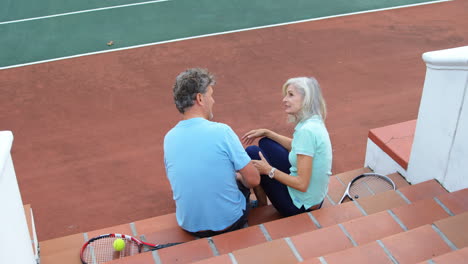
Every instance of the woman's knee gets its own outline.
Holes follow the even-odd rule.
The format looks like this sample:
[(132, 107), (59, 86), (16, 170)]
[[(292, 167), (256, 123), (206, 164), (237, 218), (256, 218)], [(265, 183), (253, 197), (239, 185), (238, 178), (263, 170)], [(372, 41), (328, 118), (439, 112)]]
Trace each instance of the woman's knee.
[(245, 149), (250, 158), (254, 160), (260, 160), (259, 151), (261, 151), (261, 150), (258, 146), (252, 145), (253, 146), (249, 146)]
[(282, 155), (287, 154), (285, 155), (289, 154), (289, 151), (280, 144), (277, 142), (271, 139), (265, 137), (259, 140), (259, 149), (260, 147), (263, 151), (275, 153)]
[(271, 146), (273, 144), (278, 144), (278, 145), (280, 144), (275, 141), (269, 138), (265, 137), (264, 137), (260, 139), (258, 144), (261, 149), (263, 149), (265, 147)]

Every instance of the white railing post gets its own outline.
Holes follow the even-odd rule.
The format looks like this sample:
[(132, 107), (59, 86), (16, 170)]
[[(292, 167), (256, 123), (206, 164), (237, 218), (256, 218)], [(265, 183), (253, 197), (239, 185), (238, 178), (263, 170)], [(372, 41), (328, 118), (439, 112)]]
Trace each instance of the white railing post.
[(468, 187), (468, 93), (468, 46), (457, 48), (423, 53), (423, 59), (426, 63), (427, 67), (426, 77), (419, 111), (413, 145), (408, 166), (407, 177), (410, 182), (416, 183), (435, 178), (446, 188), (450, 191), (454, 191)]
[(22, 201), (11, 156), (11, 148), (13, 140), (13, 134), (9, 131), (0, 131), (0, 263), (6, 263), (31, 264), (36, 263), (32, 245)]

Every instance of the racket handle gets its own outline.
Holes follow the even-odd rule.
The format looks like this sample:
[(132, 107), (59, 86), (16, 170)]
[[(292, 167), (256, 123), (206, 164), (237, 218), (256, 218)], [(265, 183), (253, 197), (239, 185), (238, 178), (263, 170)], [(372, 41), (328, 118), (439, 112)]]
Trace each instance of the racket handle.
[(338, 204), (341, 204), (347, 195), (347, 193), (345, 192), (340, 200)]

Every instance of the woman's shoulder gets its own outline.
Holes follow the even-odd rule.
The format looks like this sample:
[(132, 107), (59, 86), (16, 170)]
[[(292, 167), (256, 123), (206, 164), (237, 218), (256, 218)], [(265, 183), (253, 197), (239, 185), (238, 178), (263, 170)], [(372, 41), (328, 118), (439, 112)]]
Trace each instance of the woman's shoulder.
[(293, 137), (304, 138), (308, 138), (312, 137), (317, 138), (321, 138), (327, 136), (328, 136), (328, 132), (323, 121), (316, 119), (314, 120), (308, 119), (299, 127), (295, 130)]
[(303, 121), (299, 124), (298, 125), (296, 129), (299, 130), (307, 130), (321, 128), (325, 128), (325, 125), (323, 121), (320, 117), (314, 116), (310, 118)]

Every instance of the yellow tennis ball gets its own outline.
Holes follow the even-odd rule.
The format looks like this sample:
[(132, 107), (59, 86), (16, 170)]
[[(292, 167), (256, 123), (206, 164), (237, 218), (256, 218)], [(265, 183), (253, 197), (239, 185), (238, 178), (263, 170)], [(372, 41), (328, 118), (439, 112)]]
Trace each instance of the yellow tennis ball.
[(119, 238), (114, 241), (113, 246), (116, 251), (122, 251), (125, 247), (125, 241), (123, 239)]

